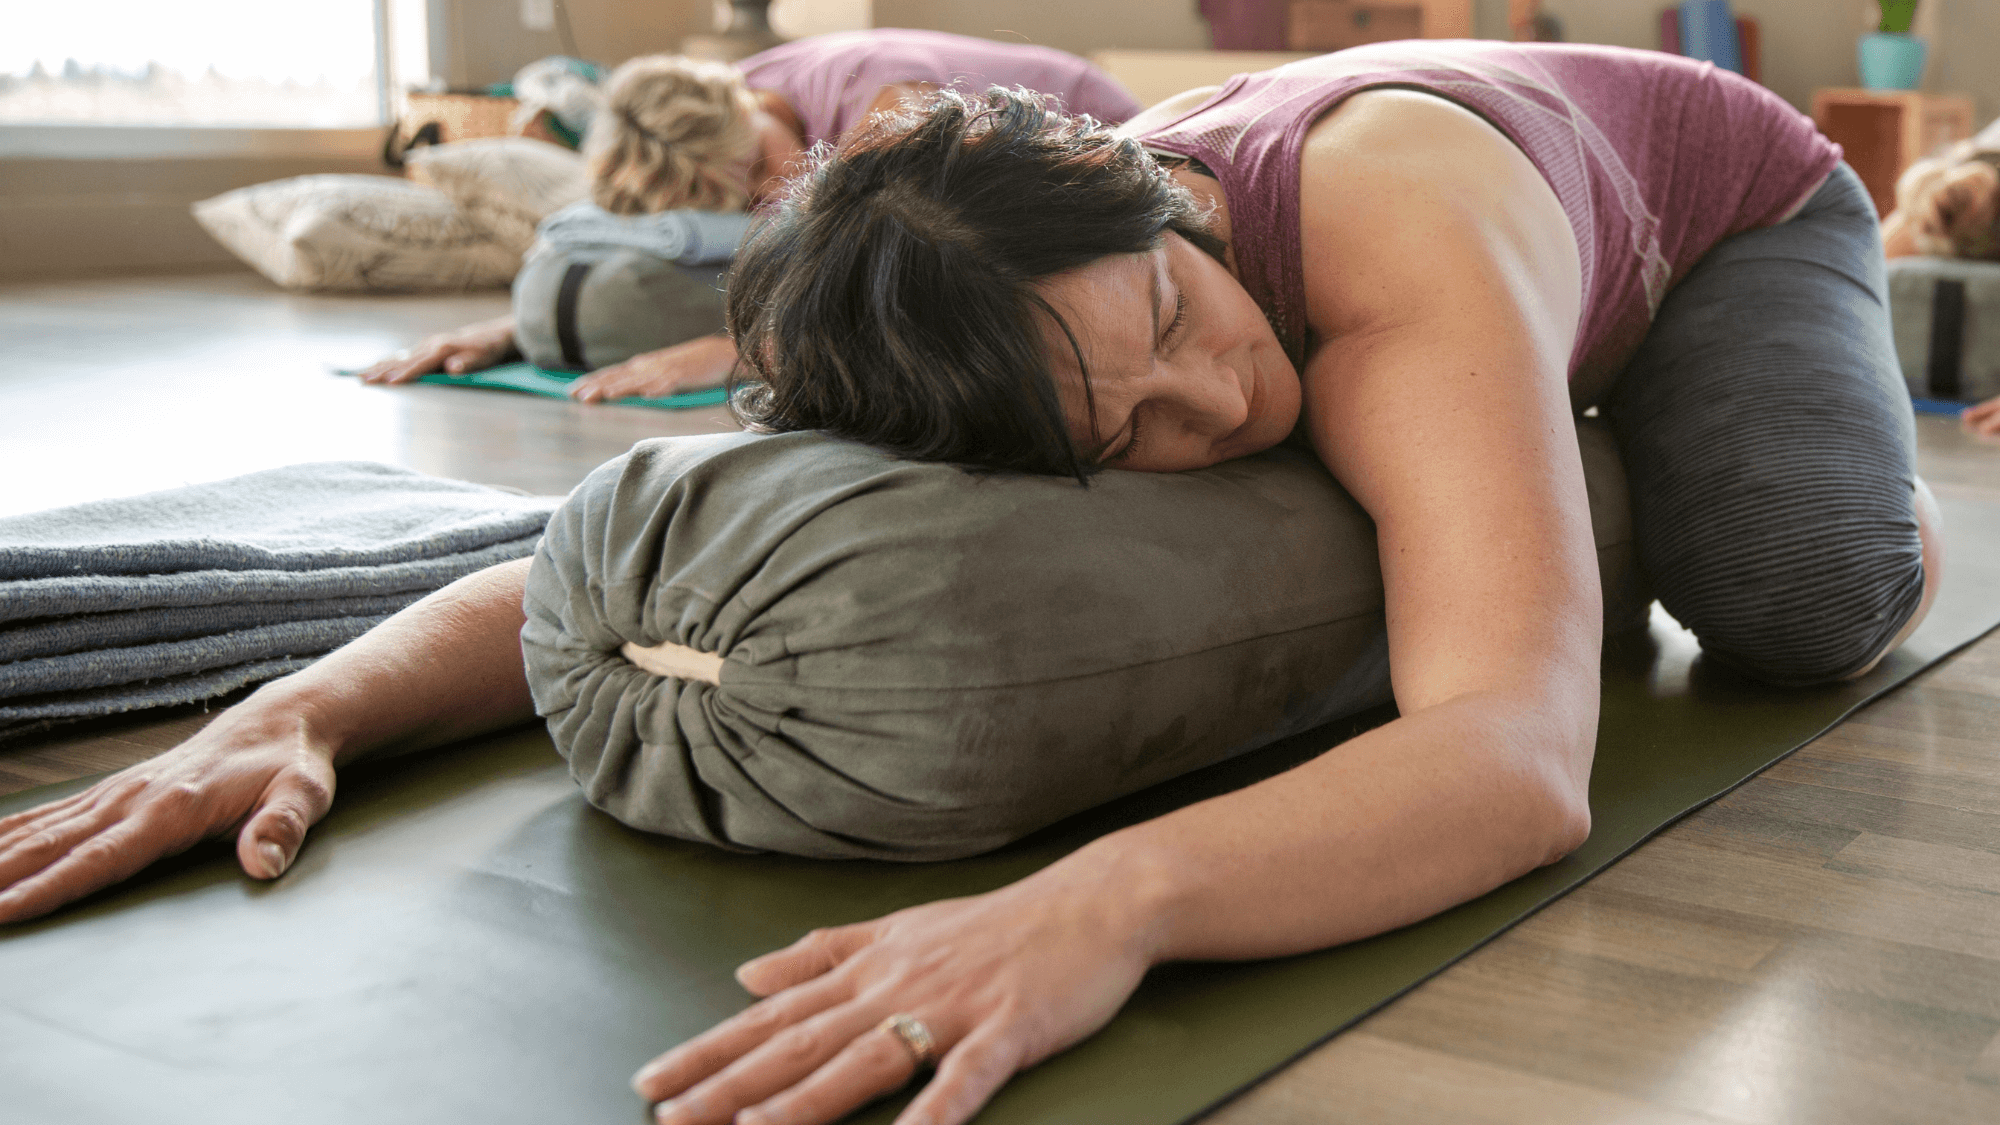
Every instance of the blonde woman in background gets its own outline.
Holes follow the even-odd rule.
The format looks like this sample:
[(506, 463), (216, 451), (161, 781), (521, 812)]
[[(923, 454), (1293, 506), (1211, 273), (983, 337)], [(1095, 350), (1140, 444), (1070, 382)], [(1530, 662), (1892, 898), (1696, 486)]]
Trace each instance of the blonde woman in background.
[[(2000, 262), (2000, 121), (1996, 121), (1972, 140), (1960, 143), (1940, 156), (1920, 161), (1903, 174), (1897, 185), (1897, 208), (1883, 222), (1884, 251), (1889, 258), (1923, 255)], [(1963, 427), (1982, 437), (2000, 437), (2000, 396), (1970, 408), (1960, 417)]]
[[(1048, 48), (906, 29), (877, 29), (812, 37), (787, 43), (731, 65), (660, 55), (632, 59), (615, 70), (606, 83), (606, 103), (585, 141), (594, 204), (615, 215), (641, 215), (677, 209), (735, 213), (767, 201), (817, 143), (836, 141), (873, 114), (943, 86), (1023, 88), (1058, 99), (1066, 110), (1115, 125), (1138, 113), (1139, 105), (1116, 81), (1079, 57)], [(588, 403), (630, 396), (662, 396), (722, 382), (737, 362), (735, 345), (717, 334), (682, 342), (597, 371), (572, 385), (571, 396)], [(518, 357), (512, 315), (437, 335), (360, 373), (365, 382), (401, 383), (438, 370), (460, 375)]]

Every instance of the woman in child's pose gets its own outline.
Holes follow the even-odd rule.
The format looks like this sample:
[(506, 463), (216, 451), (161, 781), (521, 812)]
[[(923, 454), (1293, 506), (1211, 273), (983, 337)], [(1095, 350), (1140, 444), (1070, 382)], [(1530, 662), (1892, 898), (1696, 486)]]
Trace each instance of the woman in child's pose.
[[(1116, 125), (1140, 110), (1138, 104), (1117, 82), (1081, 58), (1057, 50), (918, 30), (884, 29), (823, 35), (787, 43), (728, 66), (673, 56), (645, 56), (622, 65), (607, 80), (606, 103), (585, 141), (595, 204), (617, 215), (637, 215), (681, 209), (732, 213), (767, 199), (775, 186), (796, 171), (812, 145), (838, 139), (873, 114), (940, 88), (1023, 88), (1056, 98), (1064, 110)], [(607, 367), (573, 385), (571, 395), (586, 403), (635, 395), (660, 396), (722, 382), (737, 360), (732, 342), (720, 335), (699, 337)], [(378, 362), (359, 376), (369, 382), (400, 383), (437, 370), (458, 374), (491, 366), (517, 356), (512, 315), (432, 337), (405, 353)]]
[[(1308, 443), (1376, 521), (1398, 718), (1280, 776), (1110, 834), (1010, 887), (817, 933), (738, 972), (762, 1003), (646, 1065), (634, 1082), (667, 1125), (827, 1122), (910, 1080), (933, 1050), (938, 1068), (901, 1122), (963, 1123), (1014, 1073), (1094, 1033), (1161, 961), (1274, 957), (1356, 940), (1433, 914), (1564, 855), (1585, 840), (1599, 693), (1600, 596), (1573, 414), (1596, 406), (1621, 440), (1643, 564), (1663, 602), (1717, 660), (1779, 685), (1836, 681), (1868, 670), (1922, 619), (1938, 577), (1934, 512), (1912, 469), (1912, 422), (1889, 337), (1879, 234), (1867, 194), (1809, 122), (1754, 84), (1668, 55), (1597, 48), (1464, 42), (1383, 44), (1299, 63), (1165, 102), (1115, 134), (997, 91), (981, 101), (948, 94), (868, 127), (801, 180), (743, 250), (730, 293), (732, 327), (760, 380), (738, 397), (752, 420), (772, 429), (822, 428), (915, 457), (1059, 474), (1194, 469), (1294, 439)], [(382, 745), (436, 742), (531, 716), (517, 638), (526, 565), (515, 562), (460, 582), (303, 673), (268, 686), (185, 745), (74, 800), (0, 823), (0, 918), (43, 912), (207, 834), (234, 832), (245, 871), (266, 878), (285, 870), (331, 797), (334, 763)]]

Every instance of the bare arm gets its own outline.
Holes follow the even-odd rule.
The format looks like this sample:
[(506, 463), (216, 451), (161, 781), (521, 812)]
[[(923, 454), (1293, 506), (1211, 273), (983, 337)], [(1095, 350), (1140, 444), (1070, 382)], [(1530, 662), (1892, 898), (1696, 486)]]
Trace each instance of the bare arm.
[(334, 767), (370, 752), (424, 748), (526, 721), (533, 713), (517, 636), (524, 620), (521, 605), (529, 560), (519, 560), (465, 578), (413, 605), (302, 672), (267, 684), (179, 747), (120, 772), (75, 796), (0, 820), (0, 923), (36, 916), (135, 873), (157, 859), (182, 851), (204, 839), (234, 832), (240, 864), (252, 877), (274, 878), (291, 865), (310, 826), (328, 811), (335, 787)]
[(1361, 937), (1434, 913), (1565, 854), (1588, 834), (1587, 785), (1596, 724), (1599, 590), (1565, 376), (1580, 303), (1575, 246), (1559, 203), (1524, 156), (1471, 114), (1425, 95), (1393, 92), (1352, 99), (1310, 135), (1301, 178), (1308, 316), (1324, 341), (1305, 371), (1306, 411), (1316, 449), (1377, 522), (1396, 695), (1403, 717), (1263, 786), (1136, 828), (1114, 846), (1175, 871), (1162, 939), (1168, 956), (1231, 957), (1279, 954)]
[(909, 81), (887, 85), (879, 89), (861, 118), (862, 123), (877, 113), (896, 110), (905, 102), (916, 100), (938, 89), (935, 84), (919, 81)]

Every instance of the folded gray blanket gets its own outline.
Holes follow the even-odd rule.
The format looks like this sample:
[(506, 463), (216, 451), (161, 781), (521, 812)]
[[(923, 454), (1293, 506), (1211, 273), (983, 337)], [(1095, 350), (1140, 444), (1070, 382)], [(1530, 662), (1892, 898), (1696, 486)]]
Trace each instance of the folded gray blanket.
[(560, 498), (525, 496), (371, 462), (321, 462), (288, 466), (218, 481), (0, 519), (0, 580), (82, 575), (151, 575), (210, 570), (309, 570), (382, 565), (432, 559), (538, 536)]
[(0, 583), (0, 622), (80, 614), (168, 607), (218, 606), (430, 591), (490, 565), (532, 555), (538, 533), (471, 551), (434, 558), (379, 565), (336, 567), (318, 570), (199, 570), (160, 574), (83, 574)]
[(150, 708), (200, 702), (308, 667), (319, 657), (315, 655), (243, 663), (179, 677), (94, 690), (86, 689), (0, 707), (0, 741), (43, 730), (62, 723)]
[(286, 467), (222, 481), (0, 519), (0, 736), (52, 722), (197, 701), (297, 670), (427, 593), (488, 566), (531, 555), (557, 498), (529, 497), (367, 462), (330, 462)]
[(423, 597), (423, 590), (394, 594), (215, 606), (163, 607), (122, 612), (94, 613), (32, 621), (0, 628), (0, 663), (146, 643), (178, 640), (268, 624), (355, 616), (386, 616)]

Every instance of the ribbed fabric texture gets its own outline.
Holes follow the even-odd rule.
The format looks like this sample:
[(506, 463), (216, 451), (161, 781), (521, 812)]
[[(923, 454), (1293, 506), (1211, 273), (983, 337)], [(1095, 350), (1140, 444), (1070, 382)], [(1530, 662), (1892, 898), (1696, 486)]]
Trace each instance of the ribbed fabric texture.
[(333, 462), (285, 467), (218, 482), (0, 519), (0, 736), (60, 721), (204, 699), (299, 669), (435, 589), (487, 566), (531, 555), (559, 498), (527, 497), (373, 463)]
[(1668, 295), (1632, 365), (1619, 377), (1604, 406), (1625, 458), (1641, 560), (1664, 607), (1701, 639), (1705, 651), (1757, 678), (1782, 686), (1822, 683), (1856, 671), (1883, 649), (1920, 602), (1924, 576), (1913, 499), (1914, 422), (1890, 335), (1885, 280), (1874, 211), (1858, 179), (1843, 164), (1792, 221), (1731, 237), (1717, 246)]

